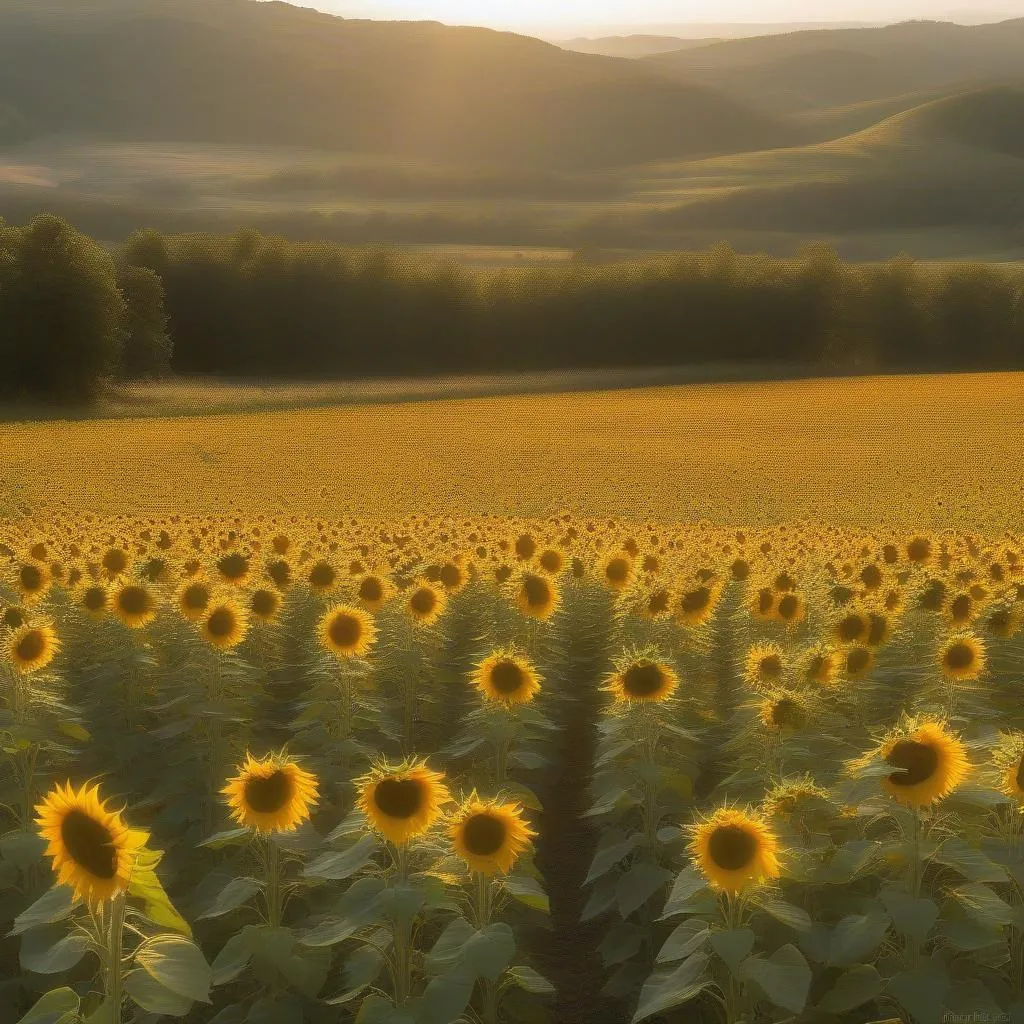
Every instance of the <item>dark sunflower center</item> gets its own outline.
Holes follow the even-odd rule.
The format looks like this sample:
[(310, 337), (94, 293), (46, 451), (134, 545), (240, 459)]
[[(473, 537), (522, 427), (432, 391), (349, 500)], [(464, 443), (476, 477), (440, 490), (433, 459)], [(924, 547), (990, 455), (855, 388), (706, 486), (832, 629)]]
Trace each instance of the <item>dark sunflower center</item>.
[(362, 634), (362, 625), (353, 615), (342, 614), (335, 617), (331, 622), (329, 628), (329, 635), (331, 640), (336, 646), (345, 648), (355, 646), (359, 641)]
[(525, 675), (520, 666), (510, 659), (499, 662), (493, 666), (490, 679), (493, 686), (498, 692), (505, 694), (513, 694), (519, 691), (525, 683)]
[(334, 569), (328, 563), (318, 563), (311, 571), (309, 577), (310, 582), (314, 587), (325, 588), (332, 586), (335, 582), (336, 576)]
[(550, 590), (546, 581), (541, 577), (533, 575), (527, 575), (523, 582), (523, 591), (527, 604), (532, 607), (541, 607), (547, 604), (550, 599)]
[(219, 561), (218, 566), (223, 576), (229, 580), (236, 580), (242, 578), (248, 572), (249, 562), (245, 556), (237, 552), (226, 556)]
[(42, 632), (34, 629), (26, 633), (18, 642), (16, 646), (16, 652), (19, 659), (28, 662), (35, 661), (44, 653), (46, 645)]
[(863, 619), (857, 615), (850, 615), (840, 621), (838, 633), (840, 637), (843, 641), (848, 642), (858, 639), (864, 631), (865, 627)]
[(384, 779), (376, 785), (374, 792), (374, 802), (379, 810), (390, 817), (404, 819), (414, 816), (421, 808), (423, 801), (423, 790), (420, 783), (413, 779)]
[(258, 813), (274, 813), (281, 810), (291, 798), (293, 794), (293, 784), (290, 775), (279, 768), (268, 776), (250, 778), (245, 785), (245, 799), (248, 806)]
[(90, 611), (100, 611), (106, 606), (107, 600), (107, 592), (101, 587), (91, 587), (85, 593), (83, 599), (83, 606)]
[(440, 568), (439, 573), (440, 580), (446, 587), (450, 588), (458, 586), (462, 581), (462, 573), (460, 568), (453, 563), (447, 563)]
[(912, 786), (930, 779), (934, 774), (938, 766), (938, 755), (933, 747), (913, 740), (902, 740), (896, 743), (886, 759), (888, 764), (899, 770), (892, 773), (888, 776), (890, 783), (899, 786)]
[(22, 565), (20, 572), (20, 577), (22, 588), (27, 591), (32, 591), (36, 590), (40, 587), (42, 580), (42, 573), (36, 566), (30, 565)]
[(757, 851), (757, 843), (755, 837), (747, 830), (737, 825), (724, 825), (716, 828), (710, 837), (709, 848), (710, 857), (719, 868), (732, 871), (739, 870), (749, 865)]
[(759, 665), (760, 674), (764, 677), (769, 678), (776, 678), (782, 673), (782, 664), (779, 655), (775, 654), (770, 654), (761, 659)]
[(797, 613), (799, 609), (799, 600), (794, 594), (786, 594), (780, 599), (777, 610), (779, 614), (783, 619), (788, 620), (794, 617)]
[(854, 648), (849, 653), (847, 657), (847, 668), (848, 672), (855, 675), (865, 670), (870, 662), (871, 656), (869, 651), (864, 648)]
[(614, 558), (608, 564), (606, 568), (606, 575), (609, 580), (614, 583), (621, 583), (627, 579), (629, 571), (629, 564), (626, 559), (620, 558)]
[(414, 592), (410, 599), (409, 605), (415, 613), (422, 615), (428, 615), (434, 610), (437, 600), (436, 594), (429, 587), (421, 587)]
[(775, 595), (770, 589), (765, 588), (760, 591), (758, 599), (758, 610), (760, 614), (765, 615), (769, 613), (774, 605)]
[(272, 615), (276, 609), (277, 605), (277, 600), (274, 594), (269, 591), (263, 590), (255, 592), (252, 597), (252, 610), (256, 615), (265, 616)]
[(664, 679), (661, 669), (656, 664), (648, 664), (631, 665), (626, 671), (623, 677), (623, 688), (628, 695), (635, 697), (641, 697), (650, 696), (658, 692), (664, 684)]
[(118, 599), (121, 609), (128, 614), (137, 615), (147, 612), (150, 606), (149, 594), (144, 588), (136, 586), (128, 586), (121, 591)]
[(536, 549), (536, 545), (532, 537), (528, 535), (524, 535), (519, 537), (515, 543), (515, 552), (519, 558), (525, 560), (532, 557)]
[(648, 601), (648, 611), (652, 614), (662, 614), (668, 610), (670, 601), (670, 595), (668, 591), (663, 589), (655, 592), (650, 597)]
[(745, 580), (749, 577), (750, 571), (750, 565), (745, 559), (737, 559), (732, 563), (731, 572), (734, 580), (739, 581)]
[(279, 560), (271, 564), (268, 568), (268, 574), (275, 584), (281, 587), (287, 586), (291, 578), (291, 571), (289, 563), (283, 560)]
[(703, 611), (707, 606), (710, 600), (711, 593), (709, 588), (705, 587), (701, 587), (684, 594), (680, 602), (683, 613), (694, 614)]
[(907, 554), (909, 559), (914, 562), (921, 562), (928, 558), (931, 551), (931, 543), (925, 538), (916, 538), (907, 545)]
[(207, 630), (210, 636), (218, 638), (224, 638), (230, 636), (235, 628), (236, 624), (235, 614), (228, 608), (221, 607), (214, 610), (207, 620)]
[(803, 710), (796, 702), (789, 698), (781, 698), (772, 706), (772, 720), (775, 725), (782, 728), (800, 728), (805, 722), (805, 716)]
[(958, 621), (962, 621), (966, 619), (970, 616), (971, 608), (971, 599), (969, 595), (965, 594), (960, 594), (951, 603), (951, 609), (952, 617)]
[(116, 877), (117, 853), (113, 845), (113, 838), (107, 828), (83, 811), (78, 809), (72, 809), (65, 816), (61, 824), (61, 839), (71, 858), (80, 866), (96, 877), (108, 880)]
[(124, 551), (113, 549), (108, 551), (102, 556), (101, 563), (103, 568), (112, 574), (118, 574), (124, 571), (127, 565), (127, 557)]
[(466, 821), (463, 831), (463, 840), (469, 852), (479, 856), (489, 856), (497, 852), (502, 846), (506, 840), (507, 830), (505, 823), (500, 819), (488, 813), (476, 813)]
[(550, 572), (556, 572), (562, 567), (562, 557), (557, 551), (547, 551), (540, 557), (540, 563), (544, 569)]
[(190, 609), (200, 610), (206, 607), (209, 601), (210, 595), (208, 589), (204, 586), (200, 584), (195, 584), (188, 587), (184, 593), (184, 605)]
[(975, 659), (974, 652), (971, 646), (959, 640), (948, 648), (945, 655), (945, 662), (948, 667), (955, 670), (962, 670), (970, 668), (973, 664)]
[(19, 628), (24, 623), (24, 617), (20, 609), (13, 607), (9, 607), (4, 611), (3, 621), (6, 626), (13, 629)]
[(363, 601), (376, 602), (381, 600), (383, 596), (383, 587), (380, 580), (375, 577), (366, 577), (361, 583), (359, 588), (358, 595)]

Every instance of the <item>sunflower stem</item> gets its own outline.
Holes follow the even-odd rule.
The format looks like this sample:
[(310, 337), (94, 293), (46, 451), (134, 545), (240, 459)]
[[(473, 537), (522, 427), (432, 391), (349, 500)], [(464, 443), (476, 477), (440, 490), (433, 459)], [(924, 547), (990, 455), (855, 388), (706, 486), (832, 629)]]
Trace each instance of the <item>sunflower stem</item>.
[[(394, 938), (395, 954), (395, 1003), (398, 1008), (404, 1006), (410, 994), (411, 986), (411, 964), (412, 920), (406, 916), (401, 920), (395, 922)], [(395, 845), (397, 874), (395, 881), (404, 887), (408, 878), (408, 850), (405, 844)]]
[[(912, 852), (910, 870), (910, 893), (913, 899), (918, 900), (921, 882), (920, 859), (921, 839), (922, 824), (920, 807), (914, 806), (911, 811), (912, 817)], [(908, 945), (911, 967), (916, 967), (919, 956), (919, 943), (916, 937), (908, 939)]]
[(267, 883), (266, 895), (268, 924), (272, 929), (280, 926), (282, 917), (280, 879), (280, 863), (279, 850), (272, 837), (268, 836), (266, 842)]
[(477, 925), (480, 930), (484, 929), (490, 922), (491, 905), (490, 896), (490, 880), (483, 872), (474, 872), (476, 883), (476, 909)]
[(121, 892), (114, 896), (110, 903), (109, 925), (106, 934), (106, 943), (107, 957), (105, 967), (105, 1001), (110, 1005), (111, 1019), (116, 1024), (120, 1024), (122, 1017), (123, 988), (122, 967), (123, 945), (123, 930), (125, 910), (125, 894)]

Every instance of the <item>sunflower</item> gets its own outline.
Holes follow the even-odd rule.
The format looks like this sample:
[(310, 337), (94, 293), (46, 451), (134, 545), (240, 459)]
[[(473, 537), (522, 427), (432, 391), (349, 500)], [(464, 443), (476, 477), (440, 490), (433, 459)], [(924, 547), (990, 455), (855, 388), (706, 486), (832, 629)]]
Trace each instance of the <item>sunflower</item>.
[(908, 541), (905, 549), (908, 560), (913, 563), (917, 564), (921, 564), (927, 561), (931, 557), (933, 550), (933, 546), (932, 542), (929, 538), (922, 536), (917, 536)]
[(998, 786), (1001, 792), (1010, 797), (1024, 808), (1024, 732), (1015, 731), (1000, 734), (1000, 739), (990, 756), (990, 761), (998, 777)]
[(775, 605), (778, 595), (772, 587), (761, 587), (757, 592), (753, 593), (749, 600), (748, 605), (751, 617), (758, 621), (769, 621), (775, 619)]
[(118, 619), (129, 628), (139, 629), (153, 621), (157, 613), (156, 599), (151, 591), (143, 583), (127, 583), (117, 589), (113, 601), (113, 610)]
[(852, 644), (865, 639), (870, 631), (870, 623), (867, 615), (861, 612), (853, 611), (844, 616), (836, 622), (834, 629), (835, 638), (842, 644)]
[(705, 583), (684, 591), (679, 598), (675, 617), (677, 622), (686, 625), (700, 625), (707, 622), (713, 615), (719, 597), (718, 588)]
[(596, 575), (606, 587), (616, 593), (620, 592), (627, 588), (633, 579), (634, 573), (632, 558), (626, 552), (619, 552), (606, 557), (600, 564)]
[(801, 622), (806, 616), (806, 603), (801, 595), (793, 590), (781, 595), (777, 600), (774, 611), (774, 616), (780, 621), (787, 625), (794, 626)]
[(265, 568), (265, 574), (278, 590), (283, 592), (290, 588), (292, 581), (292, 565), (286, 558), (279, 558), (269, 561)]
[(907, 719), (884, 739), (879, 749), (881, 758), (895, 770), (883, 780), (883, 788), (899, 802), (911, 807), (927, 806), (951, 793), (967, 776), (970, 769), (965, 747), (956, 735), (949, 733), (942, 721)]
[(732, 894), (737, 893), (750, 884), (779, 877), (781, 870), (777, 854), (778, 842), (775, 834), (762, 818), (736, 808), (723, 807), (690, 828), (692, 839), (688, 848), (701, 872), (712, 886)]
[(356, 592), (357, 599), (361, 605), (370, 611), (377, 611), (384, 606), (391, 594), (391, 587), (385, 575), (376, 573), (368, 573), (362, 577)]
[(250, 593), (248, 609), (250, 614), (261, 623), (271, 623), (276, 619), (281, 607), (282, 602), (281, 593), (271, 588), (260, 588)]
[(418, 625), (425, 626), (431, 625), (439, 619), (447, 604), (447, 598), (444, 590), (433, 585), (425, 580), (421, 580), (408, 591), (405, 603), (405, 607), (408, 613)]
[(329, 609), (321, 618), (318, 625), (318, 640), (323, 649), (340, 658), (349, 657), (364, 658), (376, 641), (378, 630), (371, 615), (360, 608), (339, 604)]
[(807, 650), (803, 657), (801, 666), (803, 678), (810, 684), (827, 687), (833, 685), (837, 678), (840, 666), (840, 660), (837, 654), (826, 646), (818, 645)]
[(10, 629), (17, 629), (25, 623), (25, 612), (23, 608), (11, 605), (4, 608), (3, 614), (0, 618), (0, 624)]
[(40, 670), (50, 664), (61, 647), (56, 634), (50, 625), (24, 625), (13, 631), (6, 640), (7, 653), (11, 661), (21, 673), (30, 674)]
[(530, 702), (541, 688), (541, 678), (531, 662), (512, 648), (501, 648), (491, 653), (479, 663), (470, 678), (471, 683), (491, 702), (508, 704), (516, 704)]
[(875, 653), (869, 648), (862, 646), (853, 646), (846, 651), (844, 665), (846, 677), (851, 680), (857, 680), (865, 678), (874, 666), (875, 662)]
[(541, 553), (537, 559), (537, 564), (542, 571), (553, 576), (558, 575), (563, 569), (565, 565), (565, 558), (561, 552), (554, 548), (548, 548)]
[(948, 679), (959, 681), (974, 680), (978, 678), (986, 665), (986, 649), (982, 640), (970, 633), (961, 633), (948, 637), (939, 649), (937, 659), (943, 675)]
[(744, 677), (750, 685), (760, 688), (777, 684), (784, 676), (786, 668), (785, 656), (781, 647), (773, 643), (755, 644), (749, 649), (745, 659)]
[(124, 573), (128, 568), (130, 559), (127, 552), (122, 548), (111, 546), (104, 552), (100, 560), (100, 565), (108, 579), (112, 580)]
[(76, 791), (69, 781), (63, 788), (59, 783), (36, 809), (39, 833), (48, 843), (45, 853), (50, 857), (59, 883), (71, 887), (76, 897), (93, 907), (127, 889), (136, 858), (148, 839), (147, 832), (130, 829), (122, 822), (120, 813), (108, 810), (99, 797), (99, 786), (86, 784)]
[(624, 659), (616, 665), (616, 669), (607, 679), (604, 689), (613, 694), (618, 703), (643, 703), (660, 702), (670, 698), (678, 686), (679, 678), (675, 671), (668, 665), (652, 658), (638, 656)]
[(809, 709), (806, 701), (794, 692), (780, 690), (765, 697), (758, 705), (762, 724), (770, 730), (789, 734), (806, 729), (809, 719)]
[(531, 838), (537, 834), (522, 819), (522, 808), (519, 804), (480, 800), (475, 790), (453, 816), (450, 826), (450, 835), (456, 854), (465, 861), (470, 870), (487, 876), (509, 873), (520, 855), (528, 848)]
[(283, 754), (271, 754), (261, 760), (256, 759), (247, 751), (245, 763), (237, 768), (238, 774), (220, 791), (227, 797), (232, 817), (239, 825), (261, 833), (290, 832), (309, 819), (312, 807), (316, 803), (318, 788), (317, 777), (298, 766), (296, 762)]
[(671, 610), (674, 598), (672, 591), (668, 588), (661, 587), (642, 593), (638, 605), (638, 611), (641, 617), (650, 621), (658, 621), (668, 618), (671, 614)]
[(110, 596), (106, 587), (101, 583), (94, 583), (82, 587), (77, 595), (77, 604), (90, 618), (101, 619), (108, 610), (110, 603)]
[(222, 581), (232, 586), (242, 586), (248, 577), (251, 570), (251, 560), (245, 555), (238, 551), (233, 551), (219, 558), (216, 564), (218, 572)]
[(188, 580), (181, 587), (176, 596), (176, 605), (182, 616), (191, 621), (198, 621), (206, 611), (213, 597), (213, 592), (211, 586), (203, 580)]
[(558, 606), (560, 599), (558, 589), (553, 581), (546, 576), (530, 572), (523, 572), (518, 578), (515, 588), (515, 604), (522, 614), (543, 621), (548, 619)]
[(37, 602), (45, 595), (52, 582), (52, 576), (48, 567), (42, 562), (27, 561), (18, 566), (17, 573), (17, 586), (23, 604), (31, 604)]
[(244, 637), (248, 629), (248, 622), (246, 614), (236, 602), (230, 599), (226, 599), (210, 604), (199, 623), (199, 631), (204, 640), (212, 646), (221, 650), (228, 650), (238, 645)]
[(1022, 623), (1022, 617), (1019, 610), (1011, 605), (1000, 605), (993, 609), (986, 618), (985, 625), (987, 631), (992, 635), (1001, 639), (1008, 639), (1012, 637), (1020, 630)]
[(808, 774), (801, 778), (783, 780), (772, 787), (764, 797), (761, 807), (766, 817), (790, 821), (794, 815), (828, 804), (830, 797), (828, 792), (817, 785)]
[(321, 559), (314, 563), (307, 572), (306, 581), (311, 591), (316, 594), (323, 595), (333, 591), (340, 581), (339, 571), (328, 561)]
[(403, 845), (428, 831), (440, 815), (442, 806), (451, 800), (442, 774), (428, 768), (425, 760), (408, 760), (393, 766), (384, 761), (376, 763), (369, 773), (356, 780), (359, 793), (357, 806), (365, 815), (370, 825), (395, 845)]
[(464, 567), (454, 560), (445, 563), (438, 568), (438, 580), (445, 588), (449, 594), (454, 594), (463, 589), (468, 581), (468, 576)]

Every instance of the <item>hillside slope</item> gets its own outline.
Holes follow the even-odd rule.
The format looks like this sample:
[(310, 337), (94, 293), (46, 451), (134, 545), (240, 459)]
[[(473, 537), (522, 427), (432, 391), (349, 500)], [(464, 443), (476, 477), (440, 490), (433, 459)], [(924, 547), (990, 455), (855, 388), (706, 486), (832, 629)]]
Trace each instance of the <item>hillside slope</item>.
[(778, 114), (840, 106), (957, 85), (961, 88), (1007, 78), (1024, 77), (1024, 18), (993, 25), (963, 26), (941, 22), (909, 22), (882, 28), (798, 32), (722, 42), (644, 58), (642, 62), (685, 81), (696, 81)]
[(449, 163), (597, 167), (676, 156), (737, 151), (787, 143), (793, 133), (780, 123), (700, 85), (675, 81), (635, 61), (573, 53), (531, 38), (486, 30), (425, 23), (346, 20), (280, 4), (241, 0), (109, 0), (33, 5), (8, 0), (0, 6), (0, 134), (0, 144), (67, 132), (112, 140), (155, 140), (307, 146), (336, 151), (387, 154)]

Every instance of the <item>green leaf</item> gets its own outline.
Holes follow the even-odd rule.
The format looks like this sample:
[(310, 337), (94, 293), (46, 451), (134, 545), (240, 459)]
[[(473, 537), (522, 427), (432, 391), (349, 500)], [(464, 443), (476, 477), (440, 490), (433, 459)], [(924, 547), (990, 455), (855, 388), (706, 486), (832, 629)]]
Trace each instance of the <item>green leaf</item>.
[(71, 721), (57, 722), (57, 729), (63, 734), (79, 742), (86, 743), (90, 741), (91, 737), (90, 733), (81, 724)]
[(75, 1019), (80, 1010), (80, 998), (71, 988), (63, 987), (51, 991), (43, 995), (28, 1012), (20, 1020), (17, 1024), (65, 1024), (68, 1018)]
[(217, 895), (210, 906), (202, 913), (197, 915), (196, 920), (214, 918), (226, 914), (244, 904), (250, 897), (263, 888), (263, 884), (260, 880), (250, 877), (239, 877), (231, 880)]
[(637, 842), (642, 836), (638, 834), (626, 836), (619, 830), (610, 830), (602, 838), (594, 857), (589, 871), (584, 881), (584, 885), (589, 885), (614, 867), (635, 849)]
[(686, 958), (710, 939), (711, 931), (707, 922), (697, 919), (690, 919), (678, 925), (666, 940), (657, 956), (657, 963), (666, 963), (678, 961)]
[(672, 873), (657, 865), (642, 861), (633, 864), (631, 868), (618, 879), (616, 886), (616, 897), (622, 918), (626, 919), (648, 901), (672, 879)]
[(501, 879), (504, 888), (513, 898), (527, 906), (546, 914), (550, 912), (549, 898), (537, 880), (527, 875), (509, 875)]
[(702, 990), (713, 983), (713, 979), (706, 975), (706, 970), (711, 958), (705, 952), (696, 952), (673, 970), (657, 970), (642, 987), (637, 1010), (632, 1020), (635, 1024), (653, 1015), (684, 1004), (699, 995)]
[(496, 982), (511, 961), (516, 949), (515, 937), (509, 925), (504, 922), (496, 922), (477, 932), (469, 938), (461, 949), (460, 961), (474, 977), (483, 977), (492, 982)]
[(928, 898), (915, 899), (899, 887), (888, 887), (881, 890), (880, 897), (892, 919), (894, 927), (898, 933), (923, 943), (939, 915), (939, 909), (935, 902)]
[(156, 936), (146, 942), (135, 955), (135, 962), (166, 988), (180, 995), (202, 1003), (210, 1003), (209, 993), (212, 982), (212, 971), (198, 946), (190, 940), (178, 935), (166, 934)]
[(336, 944), (352, 936), (362, 927), (380, 921), (384, 912), (384, 907), (381, 897), (385, 890), (385, 883), (380, 878), (360, 878), (349, 887), (337, 905), (338, 913), (326, 917), (313, 927), (299, 935), (298, 941), (303, 945), (311, 947), (322, 947)]
[(687, 912), (686, 907), (693, 896), (707, 888), (707, 884), (704, 878), (692, 867), (688, 867), (678, 875), (664, 907), (660, 920), (664, 920), (682, 913)]
[(373, 861), (374, 856), (379, 848), (379, 843), (375, 836), (367, 835), (344, 851), (331, 851), (317, 858), (306, 867), (303, 873), (305, 877), (333, 880), (340, 880), (348, 878)]
[(352, 1000), (377, 978), (385, 962), (381, 949), (387, 949), (391, 942), (391, 932), (386, 929), (380, 929), (369, 938), (373, 945), (365, 945), (356, 950), (345, 959), (342, 970), (342, 980), (345, 987), (340, 994), (322, 1001), (330, 1005), (341, 1005)]
[(776, 1005), (793, 1013), (801, 1014), (806, 1003), (811, 981), (812, 973), (804, 957), (794, 945), (788, 944), (781, 947), (766, 959), (759, 957), (749, 957), (742, 965), (742, 976), (755, 982)]
[(125, 992), (141, 1007), (149, 1012), (176, 1017), (182, 1017), (189, 1013), (193, 1004), (192, 999), (169, 989), (164, 986), (145, 970), (136, 969), (129, 972), (124, 979)]
[(878, 910), (866, 915), (848, 915), (837, 924), (830, 938), (828, 966), (849, 966), (868, 959), (883, 940), (890, 926), (890, 918)]
[(455, 917), (444, 929), (425, 959), (425, 964), (429, 973), (438, 974), (453, 968), (458, 962), (460, 952), (465, 943), (475, 932), (473, 926), (463, 917)]
[(833, 1014), (844, 1014), (879, 996), (883, 988), (883, 981), (876, 968), (869, 964), (857, 964), (842, 974), (833, 986), (819, 1002), (817, 1009), (823, 1012)]
[(57, 885), (48, 891), (15, 919), (10, 935), (18, 935), (41, 925), (50, 924), (66, 919), (80, 903), (74, 897), (73, 891), (69, 886)]
[(226, 984), (238, 976), (250, 962), (253, 952), (251, 931), (253, 926), (248, 926), (229, 938), (213, 962), (211, 970), (211, 981), (214, 986)]
[(414, 919), (424, 905), (425, 899), (425, 892), (421, 886), (410, 884), (397, 884), (382, 890), (379, 899), (386, 916), (400, 927), (406, 925)]
[(20, 963), (24, 969), (42, 974), (56, 974), (74, 967), (82, 958), (92, 945), (88, 936), (76, 933), (64, 936), (62, 927), (32, 929), (22, 937), (20, 951)]
[(756, 904), (764, 911), (777, 920), (798, 931), (808, 931), (811, 927), (811, 921), (809, 915), (803, 910), (783, 900), (764, 893), (755, 898)]
[(151, 922), (176, 932), (183, 936), (190, 938), (192, 934), (190, 927), (172, 904), (155, 871), (155, 860), (152, 866), (143, 866), (137, 863), (129, 882), (128, 895), (143, 902), (143, 913)]
[(1006, 869), (988, 858), (981, 850), (975, 848), (962, 839), (955, 837), (944, 842), (934, 857), (934, 861), (956, 868), (969, 882), (981, 882), (1002, 883), (1006, 882)]
[(555, 986), (531, 967), (524, 965), (518, 965), (508, 969), (508, 977), (527, 992), (540, 995), (550, 995), (556, 992)]
[(40, 863), (48, 843), (35, 832), (18, 831), (9, 834), (0, 839), (0, 856), (5, 861), (16, 865), (20, 868), (25, 868), (33, 864)]
[(976, 882), (953, 889), (953, 894), (970, 916), (984, 923), (992, 925), (1007, 925), (1014, 921), (1014, 910), (1005, 901), (986, 885), (980, 882)]
[(755, 940), (755, 933), (749, 928), (713, 931), (710, 938), (711, 946), (718, 955), (735, 975), (740, 964), (750, 953), (753, 948)]
[(604, 966), (609, 967), (622, 963), (632, 958), (642, 946), (647, 934), (647, 929), (630, 923), (621, 921), (611, 927), (598, 947)]
[(944, 1000), (950, 986), (948, 974), (941, 964), (926, 960), (914, 970), (901, 973), (890, 979), (888, 983), (888, 992), (896, 998), (902, 1007), (912, 1015), (916, 1024), (940, 1024), (945, 1011)]
[(248, 840), (252, 834), (249, 828), (236, 828), (217, 833), (196, 845), (200, 847), (208, 847), (214, 849), (219, 849), (231, 845), (236, 845)]

